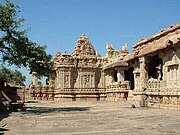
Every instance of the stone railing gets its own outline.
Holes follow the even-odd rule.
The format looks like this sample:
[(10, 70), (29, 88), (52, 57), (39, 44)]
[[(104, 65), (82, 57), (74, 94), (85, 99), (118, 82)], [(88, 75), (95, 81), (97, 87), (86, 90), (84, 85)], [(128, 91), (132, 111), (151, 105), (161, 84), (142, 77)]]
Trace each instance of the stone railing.
[(50, 100), (48, 99), (54, 100), (54, 96), (55, 92), (53, 87), (45, 86), (38, 85), (38, 86), (35, 87), (35, 86), (30, 87), (30, 92), (31, 96), (35, 99), (34, 100), (38, 99), (42, 100), (43, 99)]
[(146, 84), (147, 88), (147, 91), (152, 92), (161, 92), (166, 90), (166, 86), (167, 86), (166, 82), (161, 80), (162, 81), (155, 79), (153, 80), (148, 80)]
[(48, 90), (54, 90), (54, 87), (52, 86), (47, 85), (43, 86), (44, 85), (40, 85), (36, 86), (31, 86), (30, 89), (31, 91), (35, 90), (36, 91), (48, 91), (46, 90), (50, 91)]
[(115, 83), (111, 85), (107, 86), (107, 91), (124, 91), (128, 90), (128, 83), (124, 82), (125, 83)]
[(64, 88), (62, 89), (58, 89), (56, 90), (60, 93), (98, 93), (105, 92), (105, 88)]
[(147, 91), (160, 91), (160, 81), (156, 80), (151, 80), (153, 81), (147, 81)]
[(107, 94), (106, 100), (109, 101), (114, 101), (127, 100), (129, 91), (129, 82), (124, 82), (122, 83), (115, 83), (111, 85), (109, 85), (106, 89), (106, 96)]

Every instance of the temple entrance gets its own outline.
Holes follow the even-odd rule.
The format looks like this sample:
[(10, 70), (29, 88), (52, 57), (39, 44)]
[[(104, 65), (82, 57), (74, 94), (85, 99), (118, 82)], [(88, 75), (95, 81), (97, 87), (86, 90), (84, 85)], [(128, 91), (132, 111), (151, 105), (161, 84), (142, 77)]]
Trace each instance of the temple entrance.
[(129, 69), (124, 71), (125, 73), (125, 80), (131, 81), (130, 82), (130, 87), (132, 91), (134, 88), (134, 73), (133, 75), (134, 68), (129, 68)]
[(118, 70), (113, 70), (112, 74), (113, 80), (114, 82), (118, 82), (117, 71)]
[(157, 80), (162, 80), (163, 73), (162, 72), (162, 59), (158, 57), (160, 56), (156, 55), (154, 56), (148, 57), (148, 65), (147, 63), (148, 68), (147, 69), (148, 73), (148, 77), (150, 78), (159, 79)]

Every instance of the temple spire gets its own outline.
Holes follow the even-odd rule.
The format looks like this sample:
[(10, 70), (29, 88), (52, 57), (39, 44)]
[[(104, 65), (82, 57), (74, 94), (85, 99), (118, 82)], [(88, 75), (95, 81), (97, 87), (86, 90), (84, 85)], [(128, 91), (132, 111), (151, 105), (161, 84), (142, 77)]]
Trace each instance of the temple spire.
[(78, 38), (77, 43), (72, 53), (72, 56), (87, 55), (96, 55), (96, 52), (93, 46), (90, 42), (88, 37), (84, 34), (80, 34), (82, 35)]

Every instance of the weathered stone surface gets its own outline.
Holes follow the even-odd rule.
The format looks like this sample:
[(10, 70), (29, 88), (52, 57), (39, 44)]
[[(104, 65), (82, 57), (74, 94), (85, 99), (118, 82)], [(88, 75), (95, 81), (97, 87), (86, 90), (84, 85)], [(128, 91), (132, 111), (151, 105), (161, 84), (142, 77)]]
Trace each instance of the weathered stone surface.
[[(71, 100), (80, 100), (81, 98), (85, 98), (82, 100), (105, 100), (106, 98), (115, 100), (120, 100), (121, 96), (116, 95), (121, 95), (124, 91), (121, 92), (121, 85), (118, 84), (125, 82), (124, 76), (125, 78), (124, 72), (128, 67), (127, 63), (123, 61), (123, 57), (128, 54), (127, 45), (123, 46), (121, 50), (119, 51), (114, 50), (111, 45), (111, 49), (106, 49), (109, 55), (106, 57), (101, 57), (96, 51), (86, 35), (82, 34), (78, 39), (75, 47), (71, 55), (66, 53), (62, 54), (59, 51), (53, 61), (53, 70), (49, 76), (48, 81), (49, 86), (49, 91), (54, 90), (54, 93), (49, 93), (41, 88), (41, 91), (35, 90), (34, 96), (36, 100), (36, 98), (40, 97), (40, 99), (45, 99), (46, 97), (54, 95), (54, 100), (61, 100), (60, 98)], [(117, 83), (116, 89), (111, 89), (110, 85), (115, 85), (112, 83)], [(110, 98), (110, 95), (114, 96), (116, 97)], [(113, 92), (116, 94), (109, 94)], [(126, 90), (128, 87), (126, 84)], [(128, 91), (124, 92), (128, 94)], [(47, 92), (47, 95), (43, 94)]]
[(25, 111), (12, 113), (9, 117), (3, 119), (0, 124), (1, 128), (0, 132), (3, 132), (7, 135), (35, 135), (39, 134), (58, 135), (95, 135), (145, 135), (179, 135), (180, 131), (180, 112), (178, 111), (167, 110), (159, 109), (141, 108), (137, 107), (133, 109), (131, 106), (131, 102), (113, 102), (99, 101), (69, 102), (56, 102), (42, 101), (38, 103), (30, 103), (26, 104), (27, 110)]
[[(62, 54), (58, 52), (53, 62), (54, 66), (53, 70), (49, 76), (49, 90), (54, 92), (49, 95), (58, 101), (61, 98), (69, 100), (79, 100), (85, 98), (82, 100), (110, 100), (117, 101), (127, 99), (130, 88), (132, 90), (136, 104), (138, 102), (143, 104), (148, 103), (153, 107), (162, 107), (163, 105), (172, 106), (172, 109), (176, 108), (178, 111), (179, 107), (180, 77), (180, 24), (177, 24), (161, 31), (158, 33), (148, 38), (144, 38), (140, 40), (134, 45), (132, 54), (128, 54), (127, 45), (122, 46), (122, 49), (118, 50), (114, 49), (112, 44), (107, 44), (106, 48), (107, 54), (105, 57), (101, 57), (96, 51), (86, 35), (82, 34), (77, 41), (75, 48), (71, 54), (66, 53)], [(48, 96), (45, 94), (38, 94), (41, 93), (47, 93), (36, 90), (35, 97)], [(147, 99), (138, 98), (146, 95)]]
[(143, 102), (149, 102), (152, 107), (161, 108), (169, 108), (179, 110), (178, 99), (179, 99), (180, 85), (180, 47), (179, 49), (180, 43), (180, 24), (177, 24), (166, 29), (157, 34), (145, 39), (141, 40), (135, 44), (133, 48), (133, 52), (129, 55), (125, 56), (124, 60), (130, 64), (128, 65), (134, 68), (133, 74), (134, 72), (134, 81), (135, 85), (134, 94), (136, 101), (142, 102), (143, 101), (140, 97), (138, 101), (137, 98), (147, 94), (147, 100)]

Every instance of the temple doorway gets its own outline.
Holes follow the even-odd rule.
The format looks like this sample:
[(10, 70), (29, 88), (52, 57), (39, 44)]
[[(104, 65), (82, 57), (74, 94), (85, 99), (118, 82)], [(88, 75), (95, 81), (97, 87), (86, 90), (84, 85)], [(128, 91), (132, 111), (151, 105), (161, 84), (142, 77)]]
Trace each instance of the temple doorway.
[(162, 59), (158, 57), (160, 56), (156, 55), (154, 56), (148, 57), (148, 64), (147, 65), (148, 69), (147, 67), (148, 74), (148, 78), (152, 78), (160, 80), (162, 80), (163, 75), (162, 68)]
[(134, 73), (133, 75), (134, 68), (132, 68), (130, 67), (129, 69), (124, 71), (125, 73), (125, 81), (128, 80), (126, 81), (130, 81), (130, 87), (132, 91), (134, 88)]

